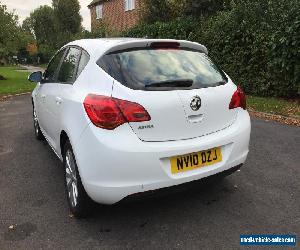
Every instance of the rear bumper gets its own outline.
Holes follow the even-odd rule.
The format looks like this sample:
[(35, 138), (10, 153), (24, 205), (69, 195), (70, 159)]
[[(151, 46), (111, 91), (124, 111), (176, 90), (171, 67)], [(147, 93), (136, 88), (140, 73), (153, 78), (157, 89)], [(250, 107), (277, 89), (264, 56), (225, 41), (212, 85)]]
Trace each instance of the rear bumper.
[[(250, 134), (251, 128), (249, 114), (243, 110), (239, 110), (236, 122), (228, 128), (212, 134), (205, 136), (188, 140), (160, 142), (142, 142), (131, 130), (127, 123), (113, 131), (104, 131), (95, 127), (91, 124), (84, 132), (77, 143), (73, 147), (79, 170), (80, 175), (84, 186), (89, 196), (95, 201), (104, 204), (113, 204), (130, 195), (168, 187), (198, 180), (230, 169), (244, 163), (248, 154)], [(174, 156), (187, 154), (208, 149), (221, 146), (223, 158), (222, 162), (213, 165), (174, 175), (171, 173), (169, 158)]]
[(216, 174), (212, 176), (209, 176), (199, 180), (189, 182), (174, 186), (152, 190), (140, 193), (133, 194), (126, 197), (122, 200), (119, 202), (125, 202), (133, 200), (134, 201), (140, 199), (145, 199), (153, 197), (162, 196), (170, 194), (177, 193), (182, 191), (189, 190), (198, 189), (201, 185), (205, 184), (209, 184), (211, 180), (220, 180), (220, 178), (223, 178), (229, 175), (230, 175), (240, 169), (243, 165), (244, 164), (239, 165), (224, 171)]

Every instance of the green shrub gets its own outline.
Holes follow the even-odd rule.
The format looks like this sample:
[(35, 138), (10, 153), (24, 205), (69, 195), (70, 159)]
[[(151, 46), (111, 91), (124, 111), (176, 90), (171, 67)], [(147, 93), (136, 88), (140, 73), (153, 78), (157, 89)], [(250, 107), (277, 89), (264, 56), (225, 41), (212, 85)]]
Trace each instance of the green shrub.
[(276, 87), (276, 93), (283, 96), (287, 95), (300, 94), (300, 0), (290, 0), (288, 1), (280, 1), (277, 5), (275, 0), (273, 1), (269, 12), (273, 13), (272, 19), (273, 23), (272, 27), (274, 28), (271, 32), (269, 43), (269, 70), (272, 74), (272, 79)]
[(204, 31), (202, 35), (201, 40), (208, 48), (212, 56), (233, 78), (236, 82), (241, 84), (245, 89), (247, 93), (264, 96), (277, 96), (294, 97), (299, 95), (299, 43), (300, 39), (299, 34), (299, 27), (300, 8), (298, 0), (290, 1), (286, 2), (282, 0), (264, 1), (257, 1), (243, 1), (235, 6), (231, 11), (219, 13), (217, 16), (213, 17), (204, 23)]
[[(175, 20), (168, 22), (156, 22), (152, 24), (142, 24), (126, 31), (121, 34), (122, 36), (129, 37), (138, 37), (157, 38), (168, 39), (166, 38), (178, 39), (195, 40), (197, 37), (197, 32), (199, 32), (199, 27), (200, 23), (195, 18), (189, 17), (187, 18), (179, 18)], [(198, 28), (195, 28), (195, 24), (196, 24)]]

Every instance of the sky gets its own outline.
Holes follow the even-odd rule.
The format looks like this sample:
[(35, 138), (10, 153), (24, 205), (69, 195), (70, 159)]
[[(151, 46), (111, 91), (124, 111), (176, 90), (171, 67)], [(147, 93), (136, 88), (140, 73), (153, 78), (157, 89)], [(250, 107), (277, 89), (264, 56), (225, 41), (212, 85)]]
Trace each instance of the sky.
[[(29, 16), (32, 11), (36, 8), (42, 5), (47, 5), (51, 6), (52, 0), (0, 0), (1, 3), (7, 6), (8, 10), (13, 11), (19, 16), (19, 19), (21, 23), (25, 18)], [(93, 0), (79, 0), (81, 6), (81, 10), (80, 12), (83, 19), (83, 26), (88, 30), (92, 29), (91, 28), (90, 19), (90, 14), (89, 10), (87, 6)]]

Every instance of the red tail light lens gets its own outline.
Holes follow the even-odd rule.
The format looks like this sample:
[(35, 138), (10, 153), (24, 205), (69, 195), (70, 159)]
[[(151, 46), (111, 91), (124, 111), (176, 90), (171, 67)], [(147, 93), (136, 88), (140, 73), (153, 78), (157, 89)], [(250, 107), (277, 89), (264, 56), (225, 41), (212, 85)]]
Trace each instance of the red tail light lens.
[(125, 118), (127, 122), (140, 122), (147, 121), (151, 120), (150, 116), (143, 106), (140, 105), (140, 104), (127, 101), (114, 98), (113, 99), (114, 101), (119, 108)]
[(152, 120), (147, 111), (140, 104), (128, 101), (110, 97), (90, 94), (84, 99), (84, 107), (88, 116), (94, 125), (101, 128), (112, 130), (121, 125), (128, 122), (140, 122)]
[(237, 89), (235, 92), (232, 97), (229, 107), (229, 109), (234, 109), (240, 107), (246, 110), (246, 96), (244, 92), (239, 85)]

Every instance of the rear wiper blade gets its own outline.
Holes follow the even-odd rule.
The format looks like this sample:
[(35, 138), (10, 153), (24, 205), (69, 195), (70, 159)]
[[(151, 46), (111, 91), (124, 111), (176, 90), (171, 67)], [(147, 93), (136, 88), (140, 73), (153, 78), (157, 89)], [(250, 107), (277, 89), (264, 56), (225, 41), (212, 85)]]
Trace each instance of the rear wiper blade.
[(213, 87), (214, 87), (222, 85), (224, 85), (228, 82), (225, 80), (224, 80), (211, 84), (209, 85)]
[(150, 84), (145, 85), (146, 88), (153, 87), (191, 87), (193, 85), (194, 81), (190, 79), (180, 79), (176, 80), (169, 80), (158, 82), (148, 83)]

